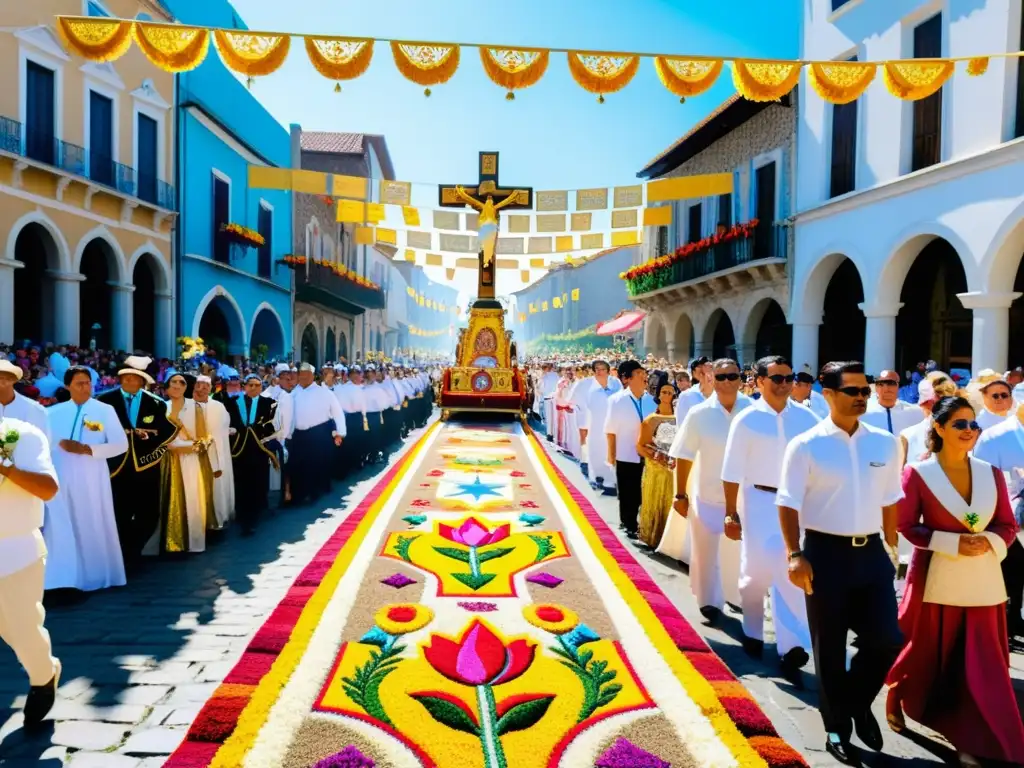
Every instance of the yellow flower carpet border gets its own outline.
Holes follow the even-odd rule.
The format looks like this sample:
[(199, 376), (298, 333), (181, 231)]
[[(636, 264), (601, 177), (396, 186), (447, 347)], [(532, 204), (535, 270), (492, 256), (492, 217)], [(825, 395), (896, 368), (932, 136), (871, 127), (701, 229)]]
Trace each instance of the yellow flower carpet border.
[[(217, 766), (348, 768), (549, 768), (562, 767), (806, 766), (800, 755), (781, 739), (749, 693), (679, 613), (580, 492), (560, 472), (531, 431), (517, 427), (457, 428), (436, 423), (363, 499), (304, 570), (193, 723), (184, 741), (165, 764), (174, 768)], [(517, 462), (495, 462), (485, 450), (503, 433), (518, 447)], [(454, 468), (441, 457), (446, 436), (470, 457), (480, 452), (479, 464)], [(390, 602), (388, 595), (422, 590), (420, 599)], [(464, 499), (457, 509), (441, 503), (450, 494)], [(381, 579), (394, 565), (403, 569)]]

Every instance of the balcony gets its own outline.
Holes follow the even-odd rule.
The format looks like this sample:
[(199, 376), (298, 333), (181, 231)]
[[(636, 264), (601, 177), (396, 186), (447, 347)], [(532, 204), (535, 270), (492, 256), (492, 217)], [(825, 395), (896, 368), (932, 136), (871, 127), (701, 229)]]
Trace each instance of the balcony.
[(653, 310), (717, 294), (728, 293), (785, 277), (789, 251), (789, 228), (776, 224), (754, 226), (750, 235), (708, 247), (668, 266), (668, 273), (661, 276), (659, 287), (643, 291), (644, 287), (627, 282), (627, 288), (638, 288), (644, 292), (630, 293), (631, 300), (642, 308)]
[(176, 203), (174, 187), (166, 182), (99, 154), (92, 154), (84, 148), (45, 134), (28, 132), (20, 122), (0, 116), (0, 150), (44, 164), (116, 191), (121, 194), (139, 199), (154, 206), (174, 211)]
[(319, 305), (335, 311), (356, 316), (368, 310), (385, 308), (385, 294), (383, 290), (362, 286), (324, 266), (309, 263), (296, 267), (296, 301)]

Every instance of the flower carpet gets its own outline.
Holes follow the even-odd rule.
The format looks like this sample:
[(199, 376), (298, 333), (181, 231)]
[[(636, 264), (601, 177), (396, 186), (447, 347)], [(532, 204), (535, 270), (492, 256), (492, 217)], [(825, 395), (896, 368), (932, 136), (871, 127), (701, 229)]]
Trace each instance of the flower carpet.
[(673, 606), (588, 502), (555, 467), (536, 438), (520, 425), (473, 427), (436, 424), (350, 513), (253, 638), (241, 659), (200, 712), (183, 743), (165, 764), (174, 768), (243, 766), (265, 768), (657, 768), (806, 765), (798, 753), (783, 741), (750, 695)]

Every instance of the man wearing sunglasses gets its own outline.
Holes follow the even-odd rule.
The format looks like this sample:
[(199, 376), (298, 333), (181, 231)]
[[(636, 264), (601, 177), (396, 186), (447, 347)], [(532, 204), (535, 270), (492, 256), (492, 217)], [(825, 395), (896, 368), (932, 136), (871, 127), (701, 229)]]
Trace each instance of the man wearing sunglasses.
[[(883, 747), (881, 731), (870, 708), (904, 642), (897, 621), (897, 605), (894, 587), (897, 538), (897, 502), (903, 497), (899, 446), (894, 435), (860, 422), (872, 391), (860, 362), (830, 362), (822, 369), (821, 382), (831, 416), (791, 441), (786, 449), (777, 499), (782, 535), (788, 552), (790, 581), (804, 590), (819, 691), (819, 706), (826, 732), (825, 750), (843, 765), (861, 765), (859, 755), (850, 741), (853, 729), (864, 744), (876, 751)], [(851, 629), (857, 637), (858, 648), (847, 670), (847, 639)]]
[[(789, 580), (786, 553), (775, 503), (782, 470), (782, 460), (789, 442), (818, 424), (819, 420), (811, 411), (790, 400), (794, 377), (789, 361), (780, 355), (759, 359), (755, 365), (756, 383), (762, 397), (735, 419), (730, 427), (721, 474), (726, 510), (726, 536), (743, 539), (739, 587), (743, 612), (744, 650), (759, 659), (763, 651), (764, 597), (770, 595), (777, 648), (785, 678), (802, 687), (801, 670), (809, 658), (807, 649), (811, 647), (804, 592)], [(742, 505), (737, 503), (742, 493)]]
[[(739, 367), (735, 360), (724, 358), (713, 363), (714, 390), (710, 398), (691, 409), (677, 433), (668, 454), (676, 460), (675, 471), (676, 494), (673, 506), (676, 512), (689, 519), (692, 545), (689, 571), (691, 588), (705, 619), (711, 624), (721, 615), (727, 598), (738, 589), (739, 563), (738, 546), (728, 547), (725, 562), (720, 562), (720, 546), (725, 523), (726, 503), (721, 482), (722, 464), (730, 425), (735, 417), (752, 403), (751, 399), (739, 393), (741, 378)], [(686, 492), (691, 470), (699, 455), (699, 471), (694, 488), (694, 516), (689, 516), (690, 500)]]
[(985, 369), (978, 374), (976, 384), (972, 382), (970, 389), (977, 389), (984, 407), (978, 412), (977, 419), (983, 429), (989, 429), (993, 428), (1012, 416), (1015, 410), (1012, 388), (1005, 377), (990, 369)]
[(790, 397), (794, 402), (807, 408), (820, 419), (827, 418), (829, 414), (828, 404), (820, 393), (812, 389), (816, 378), (807, 370), (796, 373), (794, 383)]
[[(974, 449), (974, 456), (995, 466), (1006, 473), (1007, 484), (1018, 525), (1024, 523), (1024, 403), (1018, 405), (1012, 415), (991, 429), (983, 431)], [(1001, 564), (1008, 597), (1008, 631), (1011, 638), (1024, 637), (1024, 619), (1021, 614), (1024, 601), (1024, 531), (1017, 533), (1017, 540), (1008, 548), (1006, 557)]]
[(861, 421), (897, 436), (904, 430), (923, 420), (925, 415), (919, 408), (898, 399), (900, 380), (899, 374), (893, 370), (883, 370), (874, 381), (876, 399), (869, 401), (868, 408)]
[(695, 383), (692, 387), (680, 395), (677, 400), (676, 411), (676, 421), (677, 427), (681, 427), (686, 416), (691, 409), (703, 402), (712, 394), (714, 388), (713, 369), (712, 362), (705, 356), (701, 356), (692, 360), (689, 367), (692, 379)]

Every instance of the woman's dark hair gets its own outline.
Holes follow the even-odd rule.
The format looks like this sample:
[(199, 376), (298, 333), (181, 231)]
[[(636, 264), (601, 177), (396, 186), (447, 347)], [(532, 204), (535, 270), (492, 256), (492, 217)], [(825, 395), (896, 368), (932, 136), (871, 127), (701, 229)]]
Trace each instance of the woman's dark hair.
[(946, 426), (957, 411), (966, 408), (974, 412), (974, 408), (966, 398), (958, 396), (940, 398), (933, 407), (932, 414), (932, 425), (929, 431), (927, 442), (928, 449), (934, 454), (942, 450), (943, 441), (935, 428), (936, 425)]
[(90, 369), (84, 366), (76, 365), (68, 368), (63, 377), (63, 383), (65, 387), (70, 386), (76, 375), (84, 375), (92, 381)]
[(667, 372), (661, 371), (657, 372), (656, 384), (654, 388), (655, 394), (656, 397), (660, 398), (662, 388), (666, 386), (671, 386), (676, 393), (678, 393), (674, 380)]

